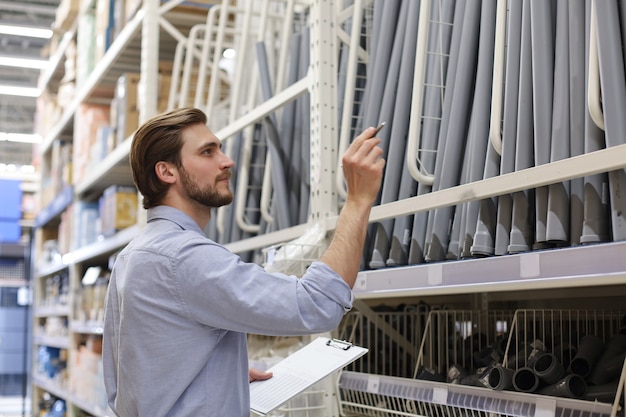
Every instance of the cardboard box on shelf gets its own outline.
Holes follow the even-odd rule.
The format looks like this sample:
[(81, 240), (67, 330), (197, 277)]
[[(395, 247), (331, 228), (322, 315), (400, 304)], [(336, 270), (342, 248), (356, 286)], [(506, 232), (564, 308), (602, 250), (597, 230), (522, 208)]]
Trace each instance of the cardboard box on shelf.
[(116, 136), (115, 146), (119, 145), (137, 129), (139, 121), (139, 111), (137, 102), (138, 88), (140, 77), (139, 73), (126, 73), (118, 78), (115, 92), (115, 96), (111, 106), (115, 106), (115, 120)]
[(103, 235), (109, 236), (121, 230), (136, 224), (137, 220), (138, 200), (137, 192), (134, 187), (114, 185), (106, 188), (100, 200), (100, 209)]
[[(166, 110), (171, 93), (172, 80), (173, 78), (171, 64), (159, 64), (159, 72), (158, 101), (157, 108), (160, 113)], [(180, 97), (182, 74), (179, 74), (178, 83), (174, 92), (174, 107), (193, 106), (195, 102), (195, 98), (197, 91), (197, 86), (199, 82), (197, 69), (192, 72), (189, 83), (190, 87), (189, 87), (186, 100), (183, 102)], [(204, 95), (201, 100), (202, 104), (206, 102), (208, 97), (208, 88), (210, 79), (208, 75), (203, 83), (205, 86), (204, 91)]]
[(74, 131), (72, 177), (74, 184), (80, 183), (87, 171), (92, 148), (95, 144), (97, 140), (97, 135), (100, 128), (109, 125), (110, 117), (110, 110), (109, 106), (92, 104), (81, 104), (78, 109), (74, 118)]
[(116, 0), (97, 0), (96, 9), (96, 21), (95, 25), (96, 39), (96, 62), (98, 62), (104, 55), (113, 41), (115, 36), (115, 12)]
[(94, 11), (86, 12), (78, 17), (77, 43), (76, 64), (76, 84), (79, 89), (83, 87), (86, 81), (92, 72), (96, 64), (96, 19)]
[(73, 222), (71, 242), (72, 242), (72, 250), (75, 250), (92, 243), (96, 241), (100, 232), (99, 211), (99, 206), (97, 202), (77, 201), (73, 203)]

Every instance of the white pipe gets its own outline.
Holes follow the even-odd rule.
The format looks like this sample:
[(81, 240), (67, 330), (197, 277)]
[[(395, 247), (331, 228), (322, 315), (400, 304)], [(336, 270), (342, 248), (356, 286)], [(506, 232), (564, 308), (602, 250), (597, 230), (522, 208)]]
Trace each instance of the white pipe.
[[(211, 45), (211, 37), (214, 32), (215, 16), (220, 7), (216, 6), (210, 9), (207, 15), (205, 33), (202, 45), (198, 78), (200, 81), (197, 87), (197, 93), (195, 97), (194, 104), (195, 107), (202, 107), (206, 105), (202, 99), (204, 97), (205, 87), (205, 81), (207, 78), (207, 70), (209, 66), (209, 52)], [(211, 73), (211, 77), (217, 76), (215, 73)]]
[[(237, 112), (241, 110), (239, 103), (240, 92), (243, 87), (243, 83), (244, 69), (247, 74), (247, 68), (245, 68), (245, 56), (248, 52), (248, 40), (250, 29), (252, 1), (249, 1), (243, 16), (243, 20), (241, 24), (240, 42), (236, 47), (236, 66), (234, 79), (230, 93), (231, 99), (231, 103), (228, 122), (231, 123), (237, 118)], [(255, 94), (256, 92), (253, 86), (248, 90), (249, 94)], [(256, 75), (257, 71), (252, 71), (252, 79), (259, 77)], [(217, 49), (222, 50), (221, 46)]]
[(417, 159), (420, 143), (422, 111), (423, 94), (427, 47), (428, 39), (428, 29), (431, 3), (430, 0), (422, 0), (420, 6), (420, 16), (419, 21), (415, 60), (411, 113), (407, 144), (406, 161), (408, 169), (412, 177), (417, 181), (426, 185), (432, 185), (434, 180), (433, 175), (426, 175), (421, 173), (417, 164)]
[(260, 120), (286, 103), (297, 98), (308, 91), (311, 80), (311, 76), (309, 72), (305, 77), (276, 94), (270, 99), (262, 103), (225, 127), (216, 133), (216, 136), (223, 141), (229, 138), (253, 123)]
[(288, 46), (290, 42), (291, 35), (291, 31), (293, 24), (294, 6), (295, 0), (287, 0), (287, 4), (285, 12), (285, 16), (282, 29), (280, 41), (280, 52), (278, 64), (278, 73), (275, 82), (275, 91), (277, 92), (282, 90), (285, 84), (284, 73), (286, 69), (287, 55), (289, 49)]
[(501, 156), (502, 152), (501, 125), (503, 105), (503, 89), (505, 57), (506, 31), (507, 0), (498, 0), (497, 4), (496, 27), (494, 53), (494, 62), (491, 105), (490, 140), (492, 145), (497, 153)]
[(180, 95), (178, 101), (180, 107), (186, 107), (191, 82), (191, 78), (194, 66), (194, 61), (195, 41), (198, 36), (198, 31), (205, 29), (205, 25), (194, 25), (190, 31), (186, 44), (186, 52), (182, 78)]
[(183, 54), (185, 43), (179, 42), (176, 47), (174, 58), (170, 84), (170, 88), (168, 100), (168, 105), (167, 110), (171, 110), (178, 106), (176, 92), (178, 91), (181, 65), (181, 61), (183, 60)]
[(347, 192), (343, 172), (341, 168), (341, 159), (350, 142), (352, 133), (352, 115), (354, 100), (354, 93), (357, 75), (357, 66), (358, 52), (360, 46), (362, 11), (362, 0), (355, 0), (352, 18), (352, 25), (349, 44), (349, 50), (344, 97), (343, 111), (341, 123), (341, 131), (339, 141), (336, 180), (336, 186), (338, 195), (344, 199), (347, 197)]
[(271, 224), (273, 223), (274, 219), (270, 211), (270, 207), (273, 187), (271, 181), (271, 157), (268, 151), (264, 169), (264, 170), (260, 204), (261, 215), (265, 221)]
[(223, 0), (221, 6), (214, 6), (219, 8), (220, 13), (214, 52), (211, 70), (212, 75), (210, 79), (208, 96), (206, 110), (207, 114), (211, 115), (213, 106), (217, 100), (219, 87), (218, 78), (213, 75), (219, 73), (219, 63), (222, 53), (222, 47), (224, 42), (226, 22), (228, 21), (229, 0)]
[(601, 105), (601, 90), (599, 70), (599, 62), (597, 42), (597, 26), (595, 8), (595, 0), (592, 0), (591, 8), (590, 25), (589, 54), (588, 83), (588, 109), (591, 117), (594, 122), (600, 129), (604, 130), (604, 120), (603, 111)]

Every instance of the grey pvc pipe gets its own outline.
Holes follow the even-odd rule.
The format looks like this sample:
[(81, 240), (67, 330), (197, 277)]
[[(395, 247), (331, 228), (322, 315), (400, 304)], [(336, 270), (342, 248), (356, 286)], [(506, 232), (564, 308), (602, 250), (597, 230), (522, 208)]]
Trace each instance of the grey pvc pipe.
[(581, 376), (575, 374), (571, 374), (566, 376), (562, 379), (555, 383), (542, 388), (539, 391), (540, 394), (569, 398), (581, 398), (585, 396), (587, 388), (585, 381)]
[[(534, 161), (536, 166), (550, 162), (551, 129), (553, 109), (552, 99), (553, 95), (554, 59), (553, 11), (551, 2), (541, 1), (530, 1), (532, 67), (534, 139)], [(548, 186), (535, 188), (535, 241), (538, 248), (545, 245), (546, 237)]]
[[(609, 240), (610, 220), (610, 210), (607, 193), (604, 191), (608, 189), (608, 175), (604, 172), (603, 174), (584, 177), (583, 212), (583, 223), (580, 241), (582, 244), (589, 243), (595, 243)], [(597, 150), (604, 149), (604, 133), (596, 124), (592, 119), (589, 111), (585, 111), (585, 125), (584, 148), (586, 154)], [(588, 85), (589, 81), (588, 72), (588, 55), (590, 38), (589, 33), (590, 29), (589, 18), (587, 18), (585, 24), (586, 42), (585, 71), (585, 91), (588, 91)], [(587, 1), (585, 15), (591, 16), (591, 1)]]
[(593, 385), (589, 385), (584, 396), (585, 400), (593, 401), (597, 401), (607, 403), (612, 403), (615, 399), (616, 394), (618, 389), (618, 381), (616, 381), (609, 383), (597, 386)]
[[(379, 29), (374, 32), (372, 39), (375, 40), (375, 48), (370, 57), (368, 68), (367, 84), (366, 88), (367, 92), (367, 99), (364, 104), (365, 111), (363, 115), (361, 128), (378, 125), (382, 120), (378, 121), (385, 93), (385, 87), (391, 56), (393, 51), (394, 33), (390, 28), (395, 28), (398, 22), (399, 14), (401, 3), (399, 0), (392, 0), (379, 3), (382, 8)], [(378, 11), (378, 1), (375, 10)], [(382, 149), (386, 151), (386, 147)]]
[[(481, 199), (477, 221), (470, 251), (471, 257), (495, 255), (495, 244), (497, 217), (498, 198)], [(491, 178), (497, 176), (499, 172), (501, 159), (493, 146), (489, 146), (487, 152), (484, 178)], [(510, 201), (510, 196), (505, 197), (511, 202)]]
[(531, 393), (536, 391), (539, 387), (539, 378), (535, 373), (532, 368), (527, 367), (523, 367), (515, 371), (513, 378), (513, 387), (516, 391), (520, 392)]
[[(584, 154), (584, 140), (586, 110), (585, 65), (585, 2), (569, 2), (569, 29), (568, 35), (569, 47), (569, 69), (570, 75), (569, 79), (570, 115), (570, 156), (576, 156)], [(569, 236), (571, 245), (580, 245), (583, 227), (584, 211), (584, 178), (570, 179), (570, 225)]]
[(602, 385), (619, 378), (624, 362), (626, 355), (626, 333), (615, 333), (607, 343), (605, 350), (600, 358), (593, 368), (587, 379), (591, 383), (595, 385)]
[[(449, 59), (447, 63), (441, 58), (434, 59), (427, 63), (427, 70), (426, 74), (429, 84), (440, 85), (446, 85), (445, 96), (435, 89), (429, 88), (425, 90), (425, 104), (424, 108), (434, 112), (434, 109), (442, 108), (440, 118), (428, 117), (423, 120), (421, 146), (423, 150), (420, 156), (424, 169), (437, 175), (436, 155), (440, 154), (443, 150), (451, 108), (455, 77), (455, 70), (458, 64), (458, 51), (460, 47), (462, 32), (462, 23), (466, 2), (451, 3), (448, 8), (445, 1), (439, 15), (448, 18), (447, 22), (452, 22), (448, 48), (445, 41), (449, 38), (443, 37), (441, 55), (448, 51)], [(424, 261), (429, 239), (426, 238), (431, 236), (434, 211), (429, 212), (419, 212), (414, 215), (408, 259), (407, 264), (418, 264)], [(420, 183), (417, 188), (417, 195), (426, 194), (432, 190), (432, 186)], [(452, 20), (449, 18), (452, 10), (453, 14)], [(432, 63), (434, 70), (429, 70)], [(435, 149), (437, 152), (428, 152)]]
[[(522, 20), (520, 54), (520, 73), (518, 95), (518, 106), (515, 154), (515, 170), (520, 170), (531, 167), (533, 163), (533, 121), (532, 117), (533, 111), (533, 103), (531, 95), (532, 87), (530, 12), (529, 0), (524, 0), (522, 10)], [(531, 209), (534, 194), (531, 189), (513, 193), (511, 228), (509, 244), (507, 250), (510, 254), (528, 251), (532, 244), (532, 233), (531, 224), (534, 217)]]
[[(300, 141), (301, 150), (300, 177), (301, 175), (300, 187), (299, 212), (297, 224), (304, 224), (309, 220), (310, 210), (310, 127), (311, 114), (310, 103), (310, 96), (307, 92), (296, 100), (297, 111), (296, 114), (296, 128), (294, 134), (302, 138)], [(300, 50), (299, 79), (302, 79), (308, 72), (310, 61), (310, 27), (305, 27), (302, 32)]]
[[(402, 64), (399, 75), (399, 88), (396, 95), (395, 111), (391, 120), (388, 159), (391, 160), (393, 154), (396, 161), (404, 161), (404, 154), (406, 146), (406, 138), (409, 126), (410, 107), (412, 86), (417, 38), (417, 25), (411, 24), (406, 27), (402, 56)], [(386, 266), (404, 265), (407, 263), (413, 216), (401, 216), (394, 220), (389, 251), (385, 261)], [(400, 185), (396, 193), (392, 198), (399, 200), (414, 196), (417, 188), (416, 183), (409, 173), (407, 165), (402, 162), (400, 176)], [(416, 1), (410, 1), (407, 13), (407, 22), (417, 22), (419, 17), (420, 4)], [(388, 175), (389, 166), (386, 166), (386, 175)], [(383, 200), (386, 194), (383, 189)]]
[[(553, 162), (570, 157), (570, 110), (569, 81), (570, 77), (569, 64), (569, 13), (568, 0), (557, 0), (556, 29), (554, 56), (554, 86), (553, 95), (550, 161)], [(569, 181), (548, 185), (548, 193), (546, 227), (546, 235), (545, 240), (558, 246), (563, 246), (569, 243), (570, 215), (570, 186)]]
[[(297, 113), (297, 100), (288, 103), (283, 107), (279, 125), (279, 133), (280, 143), (285, 155), (296, 155), (294, 148), (302, 142), (301, 133), (300, 128), (296, 129), (296, 124), (299, 120)], [(285, 159), (285, 173), (287, 185), (288, 212), (290, 224), (300, 224), (298, 221), (300, 184), (301, 178), (299, 159), (295, 158)], [(286, 84), (290, 85), (299, 80), (299, 68), (300, 40), (301, 36), (298, 32), (292, 35), (289, 46), (290, 63), (286, 75)]]
[[(594, 1), (592, 7), (595, 5), (597, 22), (598, 52), (606, 141), (607, 146), (615, 146), (626, 142), (626, 117), (626, 81), (624, 77), (624, 61), (620, 29), (618, 5), (614, 2)], [(622, 190), (626, 189), (626, 169), (620, 169), (609, 173), (611, 197), (612, 238), (616, 241), (626, 239), (626, 209), (626, 193)]]
[(580, 339), (577, 353), (570, 363), (569, 370), (572, 373), (582, 376), (583, 378), (588, 376), (603, 353), (604, 349), (604, 343), (599, 337), (592, 335), (587, 335)]
[(513, 388), (513, 378), (515, 371), (512, 369), (504, 367), (500, 365), (495, 365), (489, 372), (487, 379), (488, 386), (492, 389), (497, 391), (508, 390)]
[[(399, 84), (399, 76), (403, 59), (403, 46), (405, 41), (409, 3), (403, 1), (398, 16), (398, 20), (395, 26), (395, 35), (385, 80), (382, 101), (379, 115), (376, 120), (383, 121), (391, 120), (396, 109), (396, 96), (398, 89), (406, 89), (405, 85)], [(381, 140), (381, 147), (386, 150), (385, 158), (392, 163), (386, 165), (385, 174), (383, 181), (380, 200), (381, 204), (397, 200), (398, 190), (403, 164), (396, 161), (403, 161), (403, 147), (396, 146), (392, 147), (390, 143), (391, 129), (387, 128), (379, 132), (378, 136)], [(369, 266), (373, 269), (385, 267), (389, 251), (394, 220), (390, 219), (375, 224), (374, 241)], [(390, 154), (391, 149), (395, 152)]]
[(558, 382), (565, 374), (565, 369), (560, 361), (553, 353), (543, 352), (538, 354), (533, 363), (533, 369), (542, 382), (549, 385)]
[[(479, 44), (474, 97), (472, 112), (474, 119), (469, 132), (469, 154), (467, 182), (479, 181), (485, 177), (487, 149), (491, 148), (489, 140), (489, 131), (493, 68), (493, 58), (495, 42), (495, 32), (496, 0), (486, 0), (481, 2), (481, 11)], [(466, 216), (459, 241), (460, 251), (460, 257), (471, 257), (471, 248), (478, 221), (481, 202), (474, 201), (465, 204), (467, 209)], [(493, 170), (493, 175), (498, 171)], [(494, 221), (496, 217), (491, 217)]]
[[(515, 1), (508, 4), (509, 10), (507, 28), (507, 41), (503, 111), (502, 134), (502, 151), (500, 161), (500, 174), (512, 173), (515, 169), (516, 138), (517, 124), (519, 80), (520, 76), (520, 61), (522, 14), (522, 1)], [(495, 234), (494, 255), (502, 255), (507, 254), (510, 241), (513, 199), (509, 193), (498, 197), (497, 218)]]
[[(461, 254), (461, 242), (463, 239), (461, 235), (465, 229), (465, 225), (467, 213), (467, 205), (462, 203), (463, 204), (457, 204), (454, 208), (452, 220), (452, 227), (449, 233), (449, 240), (445, 259), (450, 260), (455, 260), (460, 258)], [(465, 144), (464, 155), (462, 159), (461, 176), (459, 180), (459, 184), (467, 183), (469, 172), (470, 159), (467, 155), (471, 153), (471, 144)], [(468, 130), (471, 131), (474, 120), (473, 116), (470, 121), (470, 126)]]
[[(458, 59), (465, 64), (457, 69), (453, 94), (450, 124), (448, 128), (444, 151), (437, 154), (437, 162), (440, 166), (440, 175), (436, 177), (433, 185), (433, 189), (446, 189), (459, 184), (461, 161), (466, 137), (468, 118), (468, 111), (470, 107), (472, 91), (472, 84), (475, 74), (477, 55), (476, 56), (479, 29), (480, 13), (480, 2), (470, 2), (466, 4), (462, 28), (462, 34), (461, 45)], [(444, 259), (447, 252), (449, 237), (449, 226), (454, 213), (454, 207), (446, 207), (435, 210), (433, 223), (432, 234), (426, 257), (427, 261), (439, 261)]]
[[(381, 107), (385, 92), (388, 67), (393, 49), (394, 31), (388, 30), (396, 26), (401, 3), (399, 0), (393, 0), (382, 2), (375, 2), (374, 15), (374, 30), (371, 38), (374, 45), (371, 52), (369, 61), (366, 88), (364, 94), (364, 102), (360, 110), (361, 116), (357, 128), (359, 132), (365, 127), (378, 125)], [(373, 250), (376, 225), (370, 224), (368, 228), (362, 259), (366, 262)], [(373, 204), (380, 204), (380, 192)], [(386, 157), (387, 147), (383, 145), (383, 157)], [(366, 269), (364, 264), (361, 269)]]

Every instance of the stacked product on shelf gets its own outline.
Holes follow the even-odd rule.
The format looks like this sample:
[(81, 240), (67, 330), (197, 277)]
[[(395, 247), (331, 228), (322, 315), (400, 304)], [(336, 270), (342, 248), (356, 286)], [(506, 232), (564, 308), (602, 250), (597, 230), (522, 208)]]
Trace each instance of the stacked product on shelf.
[[(82, 3), (64, 0), (60, 8), (58, 26), (64, 30), (54, 42), (53, 68), (41, 75), (45, 91), (39, 100), (38, 129), (45, 138), (38, 159), (43, 180), (39, 198), (40, 210), (36, 220), (37, 232), (35, 287), (35, 324), (39, 334), (35, 340), (36, 349), (62, 356), (63, 367), (53, 374), (33, 372), (33, 408), (42, 402), (42, 412), (51, 412), (45, 398), (63, 401), (67, 416), (76, 417), (109, 415), (102, 375), (101, 345), (104, 298), (108, 281), (109, 259), (138, 232), (138, 198), (128, 167), (128, 139), (138, 127), (140, 112), (139, 96), (141, 32), (136, 30), (144, 17), (134, 9), (126, 14), (122, 2), (103, 0)], [(200, 22), (198, 10), (206, 16), (207, 4), (195, 7), (175, 8), (175, 25), (185, 34), (193, 24)], [(170, 88), (171, 67), (165, 64), (159, 75), (158, 108), (165, 111)], [(63, 301), (52, 295), (58, 276), (63, 276)], [(174, 50), (171, 42), (163, 41), (164, 61), (170, 60)]]
[[(473, 409), (476, 415), (526, 416), (535, 413), (535, 400), (527, 394), (565, 399), (555, 402), (559, 415), (571, 415), (582, 410), (593, 411), (599, 416), (611, 416), (611, 404), (620, 402), (618, 387), (626, 354), (626, 336), (623, 310), (539, 310), (489, 311), (455, 310), (446, 305), (417, 310), (401, 305), (397, 308), (374, 308), (369, 314), (351, 313), (351, 318), (342, 323), (342, 334), (360, 345), (386, 352), (396, 358), (406, 355), (414, 360), (412, 376), (403, 372), (403, 360), (395, 360), (389, 365), (377, 354), (367, 356), (349, 367), (339, 382), (341, 400), (348, 415), (378, 415), (383, 412), (394, 416), (409, 412), (425, 413), (429, 415), (456, 415), (464, 409)], [(407, 332), (396, 332), (405, 322), (413, 329), (422, 328), (419, 344), (412, 343)], [(410, 356), (412, 346), (420, 348)], [(374, 389), (374, 380), (380, 385)]]

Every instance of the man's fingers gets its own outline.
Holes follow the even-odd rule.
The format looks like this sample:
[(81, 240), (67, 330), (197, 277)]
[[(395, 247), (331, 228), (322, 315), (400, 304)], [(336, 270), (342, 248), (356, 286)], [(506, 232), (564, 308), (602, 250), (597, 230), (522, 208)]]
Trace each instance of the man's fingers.
[(343, 157), (343, 164), (357, 164), (362, 162), (371, 164), (382, 155), (382, 149), (378, 146), (381, 142), (379, 138), (371, 137), (358, 142), (354, 141)]

